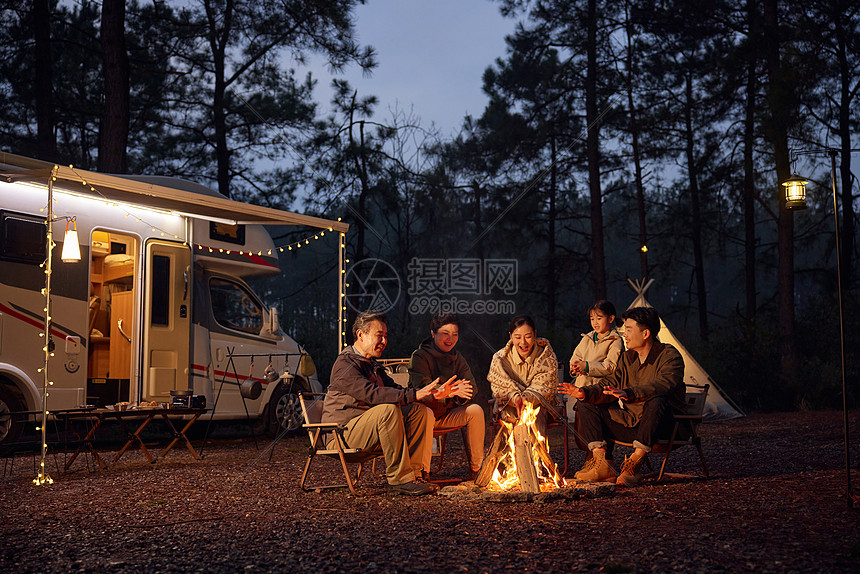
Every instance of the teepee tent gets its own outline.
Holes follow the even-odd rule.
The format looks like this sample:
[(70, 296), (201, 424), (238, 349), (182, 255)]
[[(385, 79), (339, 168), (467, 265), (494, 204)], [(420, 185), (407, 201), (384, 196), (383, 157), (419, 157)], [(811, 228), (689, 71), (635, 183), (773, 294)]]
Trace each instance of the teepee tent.
[[(661, 318), (658, 339), (663, 342), (670, 344), (680, 352), (683, 358), (685, 366), (684, 382), (701, 385), (710, 383), (705, 409), (705, 420), (709, 421), (730, 419), (739, 417), (744, 415), (739, 408), (731, 402), (722, 392), (699, 363), (693, 357), (668, 328)], [(634, 300), (628, 308), (639, 307), (651, 307), (645, 297), (645, 293), (652, 283), (654, 279), (635, 281), (627, 279), (637, 294)]]

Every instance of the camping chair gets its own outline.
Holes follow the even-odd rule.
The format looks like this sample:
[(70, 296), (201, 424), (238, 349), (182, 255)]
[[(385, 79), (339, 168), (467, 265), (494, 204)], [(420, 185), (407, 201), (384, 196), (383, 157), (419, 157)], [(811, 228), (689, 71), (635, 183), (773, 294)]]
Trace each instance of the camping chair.
[[(431, 456), (438, 456), (439, 459), (435, 469), (431, 469), (431, 474), (437, 474), (441, 469), (443, 464), (445, 453), (448, 433), (458, 430), (460, 430), (465, 450), (467, 447), (467, 441), (465, 425), (438, 431), (434, 430), (433, 435), (433, 439), (438, 441), (438, 452), (433, 452)], [(380, 475), (376, 468), (377, 458), (373, 459), (371, 468), (374, 475)], [(470, 463), (468, 457), (468, 453), (464, 450), (466, 457), (466, 461), (467, 467)]]
[[(305, 423), (301, 426), (307, 429), (310, 443), (308, 456), (300, 482), (300, 487), (306, 491), (331, 488), (340, 488), (347, 486), (354, 495), (359, 496), (354, 487), (361, 475), (363, 463), (382, 454), (380, 450), (365, 450), (346, 447), (343, 437), (344, 425), (337, 423), (325, 423), (321, 422), (324, 393), (299, 393), (299, 399)], [(306, 486), (306, 482), (312, 461), (317, 454), (326, 455), (339, 459), (346, 480), (346, 484), (338, 484), (314, 486)], [(358, 469), (354, 481), (350, 474), (347, 463), (359, 463)], [(325, 446), (329, 438), (334, 438), (336, 448), (330, 450)]]
[[(669, 438), (660, 440), (652, 448), (651, 454), (664, 454), (660, 470), (657, 479), (657, 483), (661, 481), (664, 476), (687, 478), (708, 478), (709, 472), (705, 459), (697, 429), (704, 418), (704, 410), (710, 384), (698, 385), (687, 382), (685, 405), (683, 412), (674, 414), (674, 426)], [(702, 469), (702, 475), (695, 475), (672, 473), (665, 472), (668, 459), (672, 451), (684, 446), (694, 446), (697, 450)], [(615, 440), (614, 443), (633, 448), (632, 443)], [(651, 469), (650, 460), (646, 456), (646, 462)]]
[(438, 457), (439, 459), (435, 469), (431, 470), (431, 473), (439, 473), (443, 465), (446, 448), (448, 434), (453, 431), (460, 430), (461, 435), (464, 447), (464, 454), (466, 454), (466, 462), (467, 466), (470, 464), (468, 458), (468, 447), (465, 426), (461, 426), (437, 431), (434, 428), (433, 438), (438, 441), (438, 452), (434, 452), (433, 455)]
[(569, 457), (569, 425), (566, 412), (566, 406), (563, 401), (560, 411), (557, 413), (550, 411), (547, 421), (547, 428), (558, 425), (562, 426), (563, 430), (564, 469), (561, 472), (561, 476), (566, 476), (568, 471)]

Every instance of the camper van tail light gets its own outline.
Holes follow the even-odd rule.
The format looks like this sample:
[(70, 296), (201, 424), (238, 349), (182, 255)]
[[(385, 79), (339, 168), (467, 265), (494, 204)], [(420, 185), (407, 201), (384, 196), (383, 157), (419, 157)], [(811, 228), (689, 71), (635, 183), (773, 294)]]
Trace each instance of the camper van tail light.
[[(81, 260), (81, 256), (76, 225), (76, 221), (72, 219), (67, 220), (61, 259), (65, 263), (73, 263)], [(71, 223), (72, 229), (69, 228)]]

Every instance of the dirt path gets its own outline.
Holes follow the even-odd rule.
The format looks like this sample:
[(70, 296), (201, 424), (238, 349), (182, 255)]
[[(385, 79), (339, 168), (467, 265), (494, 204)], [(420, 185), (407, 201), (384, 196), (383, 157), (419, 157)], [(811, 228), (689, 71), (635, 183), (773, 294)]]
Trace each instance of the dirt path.
[[(372, 493), (384, 490), (384, 481), (375, 476), (361, 479), (368, 496), (355, 498), (346, 491), (304, 492), (297, 487), (307, 447), (301, 436), (278, 443), (272, 462), (247, 439), (210, 441), (203, 462), (191, 462), (186, 452), (175, 452), (152, 466), (137, 452), (127, 454), (116, 467), (103, 472), (87, 472), (82, 461), (50, 486), (33, 486), (32, 456), (17, 456), (13, 473), (0, 477), (0, 572), (233, 572), (274, 571), (319, 572), (361, 571), (398, 572), (558, 572), (581, 571), (632, 572), (857, 572), (860, 561), (860, 509), (850, 510), (847, 504), (841, 412), (809, 412), (760, 415), (701, 427), (712, 478), (645, 485), (606, 498), (536, 503), (500, 504), (454, 501), (438, 496), (407, 498)], [(464, 473), (459, 436), (450, 440), (445, 467), (454, 477)], [(674, 471), (697, 470), (694, 450), (676, 452), (670, 462)], [(850, 413), (854, 464), (860, 457), (859, 411)], [(550, 436), (554, 456), (559, 460), (561, 436)], [(572, 453), (571, 474), (582, 464), (582, 453)], [(320, 462), (325, 473), (338, 470), (329, 460)], [(853, 471), (854, 490), (860, 489), (860, 473)]]

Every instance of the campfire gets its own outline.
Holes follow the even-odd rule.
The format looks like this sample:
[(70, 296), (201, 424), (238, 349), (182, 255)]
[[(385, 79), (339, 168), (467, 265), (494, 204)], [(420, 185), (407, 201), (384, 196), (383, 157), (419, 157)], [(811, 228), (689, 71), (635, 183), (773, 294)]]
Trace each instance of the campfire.
[(512, 423), (502, 420), (502, 426), (496, 435), (475, 482), (478, 486), (495, 491), (519, 491), (535, 493), (548, 491), (566, 486), (566, 481), (558, 472), (557, 468), (550, 456), (548, 441), (538, 430), (535, 424), (540, 407), (526, 404), (516, 422)]

